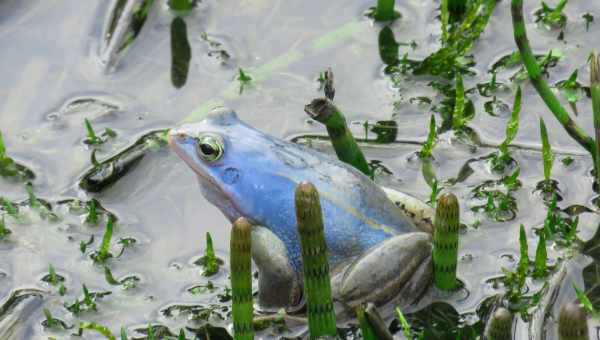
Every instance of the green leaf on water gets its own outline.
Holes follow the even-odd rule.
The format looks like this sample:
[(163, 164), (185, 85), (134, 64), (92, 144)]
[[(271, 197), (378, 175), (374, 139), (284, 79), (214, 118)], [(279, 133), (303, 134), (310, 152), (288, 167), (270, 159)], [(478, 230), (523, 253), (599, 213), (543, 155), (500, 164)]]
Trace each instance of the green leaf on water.
[(95, 322), (81, 322), (79, 326), (79, 334), (81, 335), (83, 334), (83, 330), (92, 330), (100, 334), (109, 340), (116, 340), (116, 338), (112, 333), (108, 327), (97, 323)]
[(514, 139), (518, 131), (519, 127), (519, 117), (521, 109), (522, 91), (520, 86), (519, 86), (516, 93), (510, 120), (509, 121), (506, 128), (506, 136), (504, 140), (500, 146), (500, 151), (505, 154), (508, 154), (508, 147)]
[(598, 313), (594, 308), (592, 303), (586, 294), (574, 283), (573, 282), (573, 286), (576, 292), (576, 296), (579, 301), (590, 314), (597, 317)]
[(431, 156), (437, 140), (437, 131), (435, 119), (435, 115), (432, 115), (430, 120), (428, 136), (426, 140), (418, 154), (421, 159), (432, 157)]
[(120, 332), (120, 336), (121, 340), (128, 340), (127, 332), (126, 331), (125, 327), (121, 327)]
[(562, 12), (568, 1), (569, 0), (560, 0), (556, 7), (552, 8), (549, 5), (542, 1), (542, 8), (538, 10), (534, 13), (536, 18), (534, 22), (541, 22), (551, 28), (564, 28), (567, 21), (567, 17)]
[(542, 144), (543, 163), (544, 169), (544, 177), (546, 181), (550, 180), (553, 162), (554, 160), (554, 156), (549, 142), (547, 130), (544, 122), (542, 118), (540, 118), (540, 129)]
[(541, 278), (547, 276), (547, 252), (546, 247), (545, 232), (540, 232), (538, 244), (536, 250), (536, 254), (534, 262), (534, 272), (533, 276), (537, 278)]
[(93, 225), (97, 225), (98, 221), (97, 202), (95, 199), (92, 199), (86, 203), (86, 208), (87, 214), (85, 220), (85, 222)]
[(120, 285), (121, 283), (115, 279), (111, 271), (108, 267), (109, 266), (105, 266), (104, 268), (105, 280), (111, 285)]

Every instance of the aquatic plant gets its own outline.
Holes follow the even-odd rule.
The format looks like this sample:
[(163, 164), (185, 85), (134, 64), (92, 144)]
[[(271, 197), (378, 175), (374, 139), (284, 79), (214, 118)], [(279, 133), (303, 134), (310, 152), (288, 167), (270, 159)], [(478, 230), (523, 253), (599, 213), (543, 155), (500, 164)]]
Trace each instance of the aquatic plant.
[(212, 238), (208, 231), (206, 234), (206, 246), (204, 255), (197, 260), (195, 264), (202, 266), (203, 270), (202, 275), (205, 276), (212, 276), (219, 272), (219, 268), (223, 261), (216, 256), (214, 249)]
[(318, 190), (311, 183), (303, 182), (297, 186), (295, 194), (296, 217), (300, 239), (304, 274), (304, 288), (307, 299), (307, 304), (310, 335), (310, 339), (317, 339), (324, 336), (337, 336), (336, 321), (331, 294), (331, 285), (330, 281), (327, 249), (324, 234), (323, 218)]
[(6, 153), (6, 147), (4, 143), (3, 137), (0, 131), (0, 176), (2, 177), (13, 178), (19, 181), (30, 181), (35, 179), (35, 174), (29, 169), (25, 166), (17, 163), (10, 157)]
[(435, 219), (434, 218), (433, 253), (434, 281), (436, 287), (441, 290), (448, 291), (456, 290), (457, 285), (456, 272), (457, 268), (458, 252), (459, 210), (460, 212), (458, 200), (455, 195), (450, 193), (441, 196), (437, 201)]
[(423, 144), (418, 154), (421, 159), (430, 158), (437, 141), (437, 131), (435, 117), (433, 114), (430, 119), (429, 130), (428, 135), (426, 140)]
[[(600, 157), (598, 157), (598, 149), (597, 142), (592, 138), (573, 120), (552, 91), (547, 83), (542, 76), (542, 71), (531, 49), (527, 34), (523, 16), (523, 0), (512, 0), (511, 6), (513, 25), (514, 38), (520, 52), (522, 60), (529, 76), (531, 82), (546, 105), (563, 127), (568, 134), (585, 149), (591, 154), (594, 163), (598, 179), (600, 172)], [(597, 76), (593, 75), (591, 80), (597, 79)], [(592, 68), (598, 65), (592, 63)]]
[(542, 8), (535, 12), (534, 14), (536, 17), (535, 21), (540, 22), (552, 28), (564, 28), (566, 24), (567, 18), (562, 12), (567, 4), (568, 0), (560, 0), (560, 2), (553, 8), (549, 6), (546, 2), (542, 1)]
[(513, 316), (511, 312), (505, 308), (499, 306), (494, 312), (490, 318), (489, 322), (489, 326), (487, 330), (487, 338), (490, 340), (512, 340)]
[(232, 312), (234, 335), (234, 339), (238, 340), (250, 340), (254, 338), (253, 320), (253, 302), (252, 289), (251, 266), (251, 236), (252, 226), (248, 220), (244, 218), (240, 218), (233, 223), (230, 242), (230, 275), (232, 294)]
[(359, 305), (356, 309), (356, 313), (359, 324), (361, 331), (362, 338), (365, 340), (378, 340), (374, 330), (366, 316), (365, 311), (365, 306)]
[(106, 226), (102, 241), (99, 248), (96, 253), (92, 255), (94, 262), (103, 263), (109, 258), (113, 256), (110, 252), (110, 243), (112, 238), (114, 225), (115, 221), (115, 217), (113, 215), (109, 215)]
[(538, 278), (543, 278), (548, 274), (547, 261), (548, 255), (547, 257), (546, 242), (545, 233), (540, 231), (539, 238), (534, 261), (534, 268), (533, 277)]
[(244, 70), (240, 67), (238, 70), (238, 74), (237, 79), (240, 85), (239, 90), (239, 94), (242, 94), (245, 87), (250, 85), (251, 84), (253, 80), (252, 76), (250, 76), (248, 72)]
[(522, 94), (521, 86), (519, 86), (516, 92), (511, 117), (506, 128), (505, 138), (499, 147), (499, 151), (492, 156), (491, 161), (492, 169), (498, 172), (502, 172), (513, 160), (510, 154), (509, 147), (518, 132), (519, 126), (519, 117), (521, 108)]
[(332, 144), (337, 155), (340, 160), (355, 167), (366, 175), (372, 178), (373, 174), (364, 155), (353, 136), (347, 125), (346, 120), (342, 112), (327, 98), (319, 98), (313, 100), (310, 104), (306, 105), (304, 109), (309, 116), (319, 122), (325, 125)]
[(107, 127), (104, 132), (99, 136), (96, 133), (90, 121), (85, 117), (84, 122), (87, 134), (85, 140), (84, 138), (84, 143), (90, 145), (100, 145), (106, 142), (110, 138), (115, 138), (117, 135), (115, 131)]
[(596, 311), (592, 303), (586, 294), (574, 283), (573, 282), (573, 287), (576, 293), (577, 299), (581, 304), (586, 311), (591, 315), (595, 317), (598, 317), (598, 311)]

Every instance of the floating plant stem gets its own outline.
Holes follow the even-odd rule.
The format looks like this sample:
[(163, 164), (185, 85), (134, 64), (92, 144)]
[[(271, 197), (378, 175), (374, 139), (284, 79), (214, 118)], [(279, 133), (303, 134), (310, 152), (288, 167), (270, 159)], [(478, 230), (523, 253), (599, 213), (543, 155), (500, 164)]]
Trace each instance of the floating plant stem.
[(301, 244), (304, 275), (304, 286), (307, 302), (310, 336), (311, 340), (326, 336), (337, 336), (336, 322), (331, 295), (327, 246), (325, 241), (322, 211), (318, 191), (311, 183), (303, 182), (296, 187), (295, 197), (296, 215)]
[(414, 339), (412, 328), (399, 307), (398, 306), (395, 310), (398, 318), (402, 327), (403, 331), (404, 334), (407, 339)]
[(527, 36), (525, 24), (523, 18), (523, 0), (512, 0), (512, 13), (514, 38), (520, 52), (522, 60), (529, 75), (531, 82), (536, 89), (538, 93), (555, 117), (563, 126), (569, 135), (590, 153), (595, 161), (596, 157), (596, 145), (594, 140), (589, 136), (576, 123), (569, 115), (569, 114), (554, 94), (545, 80), (543, 79), (541, 70), (531, 49)]
[(585, 340), (589, 339), (589, 334), (587, 320), (587, 315), (583, 307), (578, 302), (570, 302), (563, 305), (560, 310), (558, 324), (558, 331), (560, 340)]
[(434, 245), (433, 249), (434, 279), (436, 287), (441, 290), (448, 291), (455, 290), (457, 286), (456, 271), (457, 267), (458, 247), (459, 215), (459, 205), (458, 200), (454, 194), (444, 194), (437, 200), (436, 213), (434, 223)]
[(512, 340), (512, 334), (513, 316), (510, 311), (505, 308), (499, 306), (494, 312), (489, 321), (489, 326), (487, 330), (487, 338), (490, 340)]
[(168, 4), (171, 10), (178, 11), (182, 11), (186, 12), (192, 10), (196, 4), (197, 0), (168, 0)]
[(83, 189), (90, 192), (100, 192), (109, 187), (132, 170), (146, 154), (150, 151), (158, 150), (163, 146), (167, 145), (167, 141), (166, 134), (168, 130), (156, 130), (148, 133), (139, 138), (136, 142), (113, 156), (105, 160), (93, 165), (93, 167), (84, 173), (79, 182), (79, 186)]
[(325, 125), (338, 158), (342, 161), (353, 166), (366, 175), (372, 178), (373, 174), (364, 155), (361, 150), (348, 127), (343, 113), (327, 98), (319, 98), (313, 100), (310, 104), (306, 105), (304, 110), (310, 117)]
[(595, 163), (596, 181), (599, 182), (600, 176), (600, 59), (596, 53), (593, 53), (590, 59), (590, 78), (591, 76), (590, 88), (592, 100), (593, 112), (593, 117), (595, 133), (596, 145), (596, 159)]
[(234, 222), (231, 234), (230, 245), (230, 250), (231, 256), (230, 260), (232, 299), (233, 303), (232, 308), (234, 339), (239, 340), (250, 340), (254, 338), (253, 321), (253, 302), (252, 289), (251, 266), (251, 234), (252, 226), (246, 218), (240, 218)]
[(542, 144), (543, 165), (544, 171), (544, 178), (546, 182), (549, 182), (551, 178), (551, 174), (554, 157), (549, 141), (547, 130), (544, 122), (542, 118), (540, 118), (540, 129)]

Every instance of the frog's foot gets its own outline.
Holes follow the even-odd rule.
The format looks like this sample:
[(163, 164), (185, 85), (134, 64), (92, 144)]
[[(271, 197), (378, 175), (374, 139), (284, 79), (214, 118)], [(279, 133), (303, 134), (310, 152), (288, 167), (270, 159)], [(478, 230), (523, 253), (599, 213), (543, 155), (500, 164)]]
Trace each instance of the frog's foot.
[(421, 230), (429, 233), (433, 233), (433, 218), (435, 214), (435, 210), (428, 204), (417, 198), (390, 188), (382, 187), (383, 190), (387, 196), (396, 206), (400, 208), (407, 217)]
[(335, 301), (345, 306), (353, 309), (361, 303), (370, 302), (381, 305), (391, 302), (406, 305), (415, 302), (423, 293), (431, 281), (433, 273), (432, 262), (432, 250), (431, 235), (421, 232), (415, 232), (396, 236), (373, 248), (334, 275), (332, 279), (332, 293)]
[(287, 250), (285, 245), (275, 234), (265, 227), (259, 226), (254, 226), (252, 230), (252, 257), (254, 262), (258, 268), (259, 275), (258, 279), (259, 289), (258, 295), (259, 305), (264, 311), (276, 311), (280, 309), (298, 305), (302, 294), (301, 287), (298, 276), (291, 265), (287, 254)]

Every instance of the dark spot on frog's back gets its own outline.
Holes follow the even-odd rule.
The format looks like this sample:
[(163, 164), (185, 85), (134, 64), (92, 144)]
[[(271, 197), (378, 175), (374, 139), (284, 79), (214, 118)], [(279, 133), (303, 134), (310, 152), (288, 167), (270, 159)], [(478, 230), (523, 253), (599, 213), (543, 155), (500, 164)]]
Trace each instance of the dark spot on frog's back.
[(238, 169), (231, 167), (229, 167), (224, 170), (223, 175), (223, 180), (225, 183), (230, 185), (236, 183), (239, 179), (241, 175), (240, 171)]

